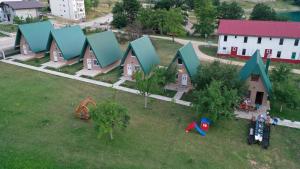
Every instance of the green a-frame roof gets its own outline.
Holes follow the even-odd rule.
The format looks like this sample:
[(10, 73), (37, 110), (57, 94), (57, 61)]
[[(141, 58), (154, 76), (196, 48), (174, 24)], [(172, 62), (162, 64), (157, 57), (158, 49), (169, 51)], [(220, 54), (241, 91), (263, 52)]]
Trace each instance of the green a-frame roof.
[(257, 75), (259, 75), (261, 78), (265, 87), (269, 94), (272, 92), (272, 85), (268, 75), (265, 70), (266, 68), (264, 63), (261, 57), (260, 52), (261, 51), (257, 50), (256, 51), (252, 56), (246, 63), (240, 72), (240, 79), (243, 81), (247, 80), (252, 74)]
[(47, 44), (50, 36), (50, 32), (55, 29), (53, 27), (53, 26), (50, 21), (45, 21), (41, 22), (37, 22), (35, 23), (23, 24), (18, 26), (18, 29), (15, 42), (15, 48), (20, 45), (21, 36), (23, 35), (31, 50), (32, 51), (36, 53), (38, 52), (42, 52), (47, 50)]
[(145, 74), (149, 74), (153, 66), (159, 65), (160, 61), (159, 57), (151, 41), (148, 36), (144, 36), (131, 42), (130, 43), (126, 51), (122, 60), (122, 64), (124, 63), (129, 52), (132, 50), (133, 53), (136, 57), (141, 66), (142, 69)]
[(64, 59), (69, 60), (79, 56), (81, 57), (82, 52), (85, 42), (86, 38), (82, 30), (79, 26), (70, 26), (59, 29), (52, 30), (50, 36), (47, 47), (49, 51), (50, 50), (51, 44), (54, 39), (57, 45), (57, 46), (60, 50)]
[(84, 54), (88, 46), (90, 46), (95, 55), (95, 56), (99, 63), (102, 68), (114, 63), (115, 62), (121, 59), (123, 55), (123, 53), (117, 40), (113, 32), (111, 31), (105, 31), (107, 32), (97, 33), (87, 36), (87, 38), (82, 55), (84, 56)]
[(176, 54), (171, 64), (172, 64), (177, 60), (175, 59), (180, 58), (183, 62), (188, 73), (192, 80), (193, 79), (194, 79), (197, 74), (197, 70), (200, 65), (200, 60), (199, 60), (197, 55), (195, 52), (191, 42), (189, 42), (189, 43), (179, 49)]

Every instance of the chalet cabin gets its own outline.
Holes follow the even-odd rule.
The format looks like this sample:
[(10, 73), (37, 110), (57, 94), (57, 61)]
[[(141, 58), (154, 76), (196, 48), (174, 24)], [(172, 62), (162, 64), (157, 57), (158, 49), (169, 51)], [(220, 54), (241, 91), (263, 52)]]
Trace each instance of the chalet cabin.
[(136, 71), (141, 70), (146, 74), (149, 74), (153, 66), (157, 66), (160, 62), (159, 56), (158, 55), (151, 41), (148, 36), (144, 36), (131, 42), (130, 43), (125, 53), (121, 63), (123, 67), (123, 75), (129, 79), (133, 79), (133, 76)]
[(23, 55), (33, 56), (32, 58), (38, 57), (37, 58), (43, 57), (45, 53), (47, 50), (47, 44), (49, 40), (51, 31), (54, 30), (53, 26), (50, 21), (45, 21), (43, 22), (31, 23), (27, 24), (23, 24), (18, 26), (18, 29), (15, 42), (15, 49), (19, 48), (20, 49), (20, 53)]
[(195, 77), (197, 74), (197, 70), (200, 65), (200, 61), (197, 56), (192, 45), (193, 44), (189, 42), (189, 43), (179, 49), (176, 54), (172, 62), (169, 66), (168, 69), (173, 69), (175, 68), (177, 73), (176, 76), (176, 83), (170, 85), (175, 85), (176, 90), (183, 90), (187, 91), (193, 88), (192, 82)]
[(286, 62), (291, 63), (300, 63), (300, 22), (261, 21), (245, 20), (221, 20), (219, 25), (218, 32), (219, 37), (218, 46), (218, 50), (217, 52), (219, 56), (224, 56), (237, 57), (243, 59), (248, 59), (257, 51), (255, 50), (260, 50), (260, 54), (265, 60), (269, 55), (272, 61)]
[(48, 49), (50, 52), (50, 60), (53, 62), (60, 63), (63, 65), (71, 65), (75, 63), (79, 62), (82, 57), (82, 52), (85, 42), (86, 37), (85, 36), (83, 32), (79, 26), (72, 26), (70, 27), (66, 27), (59, 29), (52, 30), (50, 35), (50, 39), (48, 43)]
[(87, 36), (83, 51), (84, 59), (83, 58), (84, 69), (88, 70), (97, 71), (100, 73), (106, 73), (120, 65), (123, 54), (119, 44), (113, 32), (111, 31), (105, 31), (107, 32), (98, 33)]
[(260, 52), (258, 49), (252, 56), (250, 60), (248, 60), (240, 72), (240, 79), (247, 82), (248, 86), (248, 96), (246, 96), (250, 99), (251, 105), (255, 106), (256, 105), (269, 106), (268, 103), (268, 96), (271, 94), (272, 90), (272, 86), (266, 69), (267, 69), (261, 57)]

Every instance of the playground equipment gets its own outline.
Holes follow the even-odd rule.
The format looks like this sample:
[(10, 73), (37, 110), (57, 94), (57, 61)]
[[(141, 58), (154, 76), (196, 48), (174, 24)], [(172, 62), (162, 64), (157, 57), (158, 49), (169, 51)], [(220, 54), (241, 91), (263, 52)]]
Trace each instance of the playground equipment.
[(200, 123), (200, 128), (199, 125), (195, 122), (193, 122), (189, 124), (185, 130), (186, 133), (188, 133), (192, 130), (194, 129), (202, 136), (206, 136), (206, 132), (208, 131), (210, 123), (210, 120), (207, 118), (201, 118)]
[(261, 143), (261, 146), (265, 149), (267, 149), (269, 145), (270, 133), (270, 125), (271, 127), (270, 120), (270, 116), (260, 115), (257, 117), (257, 119), (254, 117), (253, 116), (249, 126), (248, 143), (249, 145), (257, 143)]
[(88, 105), (91, 104), (94, 106), (96, 106), (96, 102), (90, 97), (85, 98), (87, 99), (82, 100), (76, 108), (75, 110), (75, 114), (78, 118), (86, 120), (88, 120), (90, 117)]

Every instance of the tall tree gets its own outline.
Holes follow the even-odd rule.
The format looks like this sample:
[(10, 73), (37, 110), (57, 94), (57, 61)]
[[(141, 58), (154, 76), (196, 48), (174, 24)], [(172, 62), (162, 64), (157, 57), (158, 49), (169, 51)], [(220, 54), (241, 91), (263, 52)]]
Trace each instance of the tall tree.
[(272, 106), (278, 104), (280, 105), (280, 112), (282, 111), (284, 106), (288, 108), (295, 108), (299, 103), (300, 99), (298, 94), (299, 88), (297, 88), (297, 84), (292, 80), (291, 75), (291, 68), (283, 64), (280, 64), (280, 65), (273, 69), (270, 76), (273, 84), (273, 91), (271, 99), (273, 104), (270, 105)]
[(147, 108), (148, 106), (148, 98), (151, 94), (155, 92), (159, 92), (160, 88), (160, 85), (158, 84), (161, 84), (163, 79), (160, 79), (160, 78), (156, 72), (157, 71), (154, 67), (151, 72), (148, 74), (144, 74), (143, 71), (139, 71), (135, 73), (136, 86), (142, 96), (144, 96), (144, 108)]
[(193, 106), (198, 113), (208, 117), (214, 122), (215, 122), (222, 116), (228, 118), (232, 117), (234, 114), (234, 108), (237, 104), (239, 100), (239, 98), (236, 90), (232, 89), (222, 88), (222, 81), (216, 81), (214, 80), (202, 90), (196, 92), (197, 99), (193, 102)]
[(195, 26), (195, 32), (200, 33), (202, 37), (211, 35), (213, 33), (216, 26), (216, 10), (214, 6), (213, 5), (211, 0), (199, 0), (195, 1), (195, 12), (197, 19), (197, 23)]
[(125, 13), (126, 14), (128, 23), (130, 24), (134, 22), (137, 16), (138, 12), (140, 8), (140, 4), (138, 0), (123, 0), (123, 5)]
[(181, 36), (185, 34), (185, 32), (182, 23), (184, 22), (184, 18), (181, 13), (181, 10), (178, 8), (174, 9), (171, 9), (164, 14), (166, 14), (165, 19), (165, 24), (164, 22), (165, 28), (164, 26), (164, 31), (172, 36), (172, 39), (174, 43), (174, 37), (177, 36)]
[(127, 18), (125, 14), (125, 11), (123, 7), (123, 3), (121, 2), (117, 2), (112, 10), (113, 16), (113, 18), (112, 25), (118, 28), (122, 28), (127, 26)]
[(113, 131), (116, 129), (124, 129), (128, 126), (130, 118), (127, 112), (127, 109), (113, 101), (108, 101), (97, 105), (96, 108), (92, 109), (91, 112), (91, 118), (95, 124), (95, 128), (98, 133), (98, 137), (102, 136), (103, 134), (107, 134), (109, 133), (111, 141), (112, 139), (113, 141)]
[(136, 19), (138, 12), (140, 8), (140, 4), (138, 0), (123, 0), (123, 2), (117, 2), (114, 7), (112, 11), (113, 15), (113, 20), (112, 24), (116, 27), (119, 28), (126, 27), (128, 23), (129, 24), (133, 24)]
[(215, 80), (220, 81), (222, 81), (222, 87), (226, 87), (228, 89), (237, 89), (238, 93), (241, 97), (245, 94), (246, 88), (245, 82), (239, 80), (239, 70), (237, 66), (232, 65), (222, 64), (218, 61), (214, 61), (214, 62), (210, 64), (202, 65), (199, 67), (197, 75), (194, 81), (197, 90), (202, 90), (211, 83)]
[(269, 6), (263, 3), (259, 3), (255, 5), (252, 11), (250, 18), (252, 20), (277, 20), (277, 15), (275, 10)]
[(236, 1), (230, 3), (226, 2), (222, 2), (220, 6), (218, 8), (218, 18), (221, 19), (242, 19), (242, 18), (244, 14), (244, 10), (243, 9)]

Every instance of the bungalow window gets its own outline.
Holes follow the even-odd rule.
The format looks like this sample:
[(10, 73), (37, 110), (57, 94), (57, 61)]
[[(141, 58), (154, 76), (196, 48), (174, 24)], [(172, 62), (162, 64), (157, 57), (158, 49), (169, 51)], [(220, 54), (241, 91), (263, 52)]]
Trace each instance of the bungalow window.
[(260, 37), (258, 37), (257, 43), (260, 44), (261, 44), (262, 38)]
[(282, 38), (280, 38), (279, 45), (283, 45), (284, 39)]
[(277, 54), (277, 58), (280, 58), (281, 56), (281, 51), (278, 51)]
[(224, 41), (227, 42), (227, 40), (228, 36), (226, 34), (224, 37)]
[(258, 81), (259, 79), (259, 75), (256, 75), (252, 74), (251, 77), (251, 81)]
[(235, 40), (237, 37), (238, 36), (235, 36)]
[(242, 55), (246, 55), (246, 49), (243, 49), (242, 51)]
[(182, 65), (180, 64), (182, 64), (182, 59), (180, 58), (178, 58), (178, 64)]
[(223, 47), (223, 50), (226, 50), (226, 47)]
[(139, 71), (140, 70), (140, 66), (139, 65), (135, 65), (134, 67), (136, 71)]
[(95, 59), (94, 60), (94, 65), (99, 65), (98, 61)]
[(248, 39), (249, 38), (245, 36), (244, 39), (244, 43), (247, 43)]
[(299, 42), (299, 39), (296, 39), (294, 43), (294, 46), (298, 46)]

